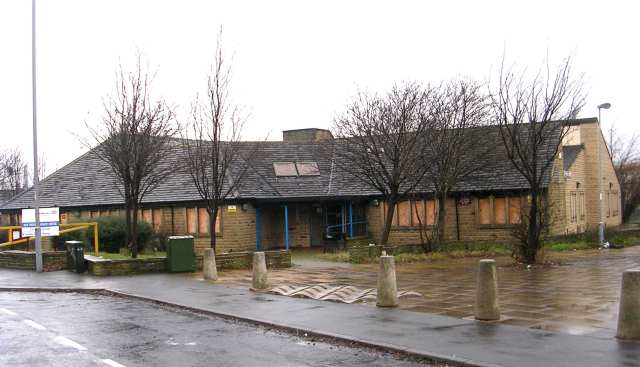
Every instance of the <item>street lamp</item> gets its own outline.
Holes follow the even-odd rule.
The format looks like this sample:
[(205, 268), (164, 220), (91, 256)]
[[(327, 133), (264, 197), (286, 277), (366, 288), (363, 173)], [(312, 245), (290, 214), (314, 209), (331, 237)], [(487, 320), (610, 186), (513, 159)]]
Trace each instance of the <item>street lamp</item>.
[(42, 251), (41, 234), (39, 210), (40, 208), (39, 177), (38, 172), (39, 174), (37, 139), (37, 118), (36, 67), (36, 0), (32, 0), (32, 72), (32, 108), (33, 130), (33, 152), (34, 156), (33, 183), (34, 196), (35, 216), (35, 242), (36, 272), (43, 272), (43, 264)]
[[(598, 230), (599, 236), (599, 245), (602, 247), (604, 244), (604, 233), (603, 210), (604, 207), (603, 202), (604, 194), (603, 196), (602, 171), (602, 165), (601, 144), (599, 139), (597, 144), (598, 164), (598, 179), (599, 201), (599, 226)], [(602, 131), (601, 124), (601, 109), (609, 109), (612, 105), (609, 103), (603, 103), (597, 106), (598, 110), (598, 126), (601, 132)]]

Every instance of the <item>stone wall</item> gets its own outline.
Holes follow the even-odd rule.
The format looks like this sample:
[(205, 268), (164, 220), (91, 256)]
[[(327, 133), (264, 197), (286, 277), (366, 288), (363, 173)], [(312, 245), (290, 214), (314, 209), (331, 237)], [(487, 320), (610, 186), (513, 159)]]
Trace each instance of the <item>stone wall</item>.
[[(251, 269), (252, 265), (252, 252), (234, 252), (228, 253), (216, 254), (216, 266), (219, 271), (239, 269)], [(283, 250), (277, 250), (275, 251), (265, 251), (265, 255), (267, 266), (267, 268), (286, 268), (291, 267), (291, 253)], [(202, 268), (203, 256), (197, 254), (196, 259), (196, 268), (201, 271)]]
[(98, 260), (87, 260), (88, 266), (88, 273), (92, 275), (101, 276), (126, 275), (159, 272), (164, 272), (166, 269), (166, 258), (146, 258), (144, 259), (109, 260), (96, 259)]
[[(10, 250), (8, 251), (0, 252), (0, 268), (20, 269), (36, 271), (35, 258), (35, 252), (15, 250)], [(43, 271), (47, 272), (52, 271), (62, 270), (67, 268), (66, 259), (66, 252), (43, 252)]]

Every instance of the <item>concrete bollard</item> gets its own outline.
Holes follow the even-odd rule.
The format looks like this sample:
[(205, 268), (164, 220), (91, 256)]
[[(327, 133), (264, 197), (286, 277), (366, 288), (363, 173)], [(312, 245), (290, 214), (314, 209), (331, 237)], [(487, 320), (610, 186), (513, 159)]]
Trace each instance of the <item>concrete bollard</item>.
[(204, 250), (203, 265), (203, 274), (205, 280), (214, 280), (214, 281), (218, 279), (217, 269), (214, 250), (211, 248), (209, 248)]
[(252, 289), (257, 290), (262, 290), (268, 287), (267, 280), (268, 282), (267, 275), (266, 260), (264, 252), (253, 252), (253, 264), (252, 268), (253, 270), (252, 285)]
[(396, 279), (395, 265), (393, 256), (385, 256), (380, 256), (380, 269), (378, 274), (377, 287), (377, 300), (376, 305), (380, 307), (394, 307), (398, 306), (398, 297)]
[(498, 301), (497, 276), (495, 262), (493, 259), (484, 259), (479, 261), (479, 266), (477, 278), (475, 312), (475, 319), (480, 320), (487, 321), (500, 320), (500, 313)]
[(621, 290), (617, 329), (616, 337), (622, 339), (631, 339), (640, 340), (640, 270), (623, 271)]

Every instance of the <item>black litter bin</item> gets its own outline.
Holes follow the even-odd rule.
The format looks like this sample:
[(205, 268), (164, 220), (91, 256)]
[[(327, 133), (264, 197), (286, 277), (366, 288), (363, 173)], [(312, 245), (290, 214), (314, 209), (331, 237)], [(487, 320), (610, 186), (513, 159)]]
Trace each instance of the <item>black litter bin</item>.
[(84, 243), (81, 241), (66, 241), (67, 265), (68, 270), (73, 271), (78, 273), (82, 273), (87, 270), (86, 263), (84, 257)]

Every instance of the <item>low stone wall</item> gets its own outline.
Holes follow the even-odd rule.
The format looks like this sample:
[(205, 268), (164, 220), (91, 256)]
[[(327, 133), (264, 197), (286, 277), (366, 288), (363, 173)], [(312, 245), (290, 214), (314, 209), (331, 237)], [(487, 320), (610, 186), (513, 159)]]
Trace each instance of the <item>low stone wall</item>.
[[(229, 253), (216, 254), (216, 266), (219, 271), (239, 269), (251, 269), (252, 265), (252, 252), (233, 252)], [(265, 251), (265, 253), (267, 268), (284, 268), (291, 267), (291, 253), (284, 250), (279, 250), (275, 251)], [(196, 268), (201, 271), (202, 268), (203, 256), (199, 255), (196, 258)]]
[[(20, 269), (36, 271), (35, 258), (35, 252), (30, 251), (12, 250), (0, 252), (0, 268)], [(66, 259), (66, 253), (64, 252), (52, 251), (54, 252), (43, 252), (43, 271), (47, 272), (54, 271), (63, 270), (67, 268)]]
[(101, 276), (126, 275), (159, 272), (164, 272), (166, 269), (166, 258), (162, 257), (154, 258), (115, 260), (100, 259), (91, 256), (84, 256), (88, 263), (88, 273), (92, 275)]

